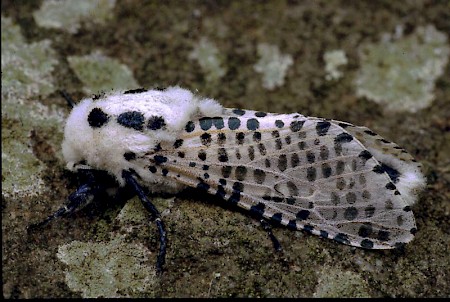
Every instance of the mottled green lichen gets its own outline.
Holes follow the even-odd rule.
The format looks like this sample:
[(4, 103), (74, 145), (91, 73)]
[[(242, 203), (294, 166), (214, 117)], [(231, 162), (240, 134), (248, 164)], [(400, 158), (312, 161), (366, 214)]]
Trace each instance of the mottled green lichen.
[(370, 43), (361, 46), (360, 51), (361, 69), (357, 72), (355, 82), (357, 95), (366, 97), (371, 100), (383, 105), (386, 110), (415, 112), (428, 106), (434, 98), (433, 91), (436, 79), (443, 74), (450, 52), (450, 47), (447, 43), (447, 37), (445, 33), (438, 31), (433, 25), (423, 26), (418, 27), (414, 33), (408, 36), (403, 36), (401, 28), (396, 35), (384, 34), (383, 40), (376, 44)]
[(148, 295), (153, 289), (157, 283), (155, 267), (148, 265), (151, 252), (142, 244), (131, 243), (127, 242), (125, 234), (121, 236), (115, 236), (110, 242), (82, 242), (76, 241), (60, 246), (58, 250), (57, 257), (69, 267), (65, 274), (66, 282), (70, 289), (77, 292), (81, 292), (82, 298), (93, 298), (104, 297), (104, 298), (137, 296), (144, 291)]
[(105, 56), (98, 51), (97, 51), (85, 56), (72, 56), (67, 58), (70, 66), (74, 71), (77, 76), (82, 82), (84, 91), (89, 94), (93, 93), (97, 93), (101, 91), (107, 92), (113, 90), (133, 89), (139, 86), (134, 78), (131, 70), (125, 65), (121, 64), (118, 60)]
[(206, 80), (213, 82), (218, 80), (224, 76), (227, 70), (223, 66), (223, 60), (217, 47), (205, 37), (202, 37), (199, 42), (195, 45), (194, 49), (189, 53), (189, 58), (197, 61), (205, 75)]
[[(150, 223), (149, 219), (149, 215), (147, 211), (142, 204), (142, 202), (136, 197), (127, 202), (125, 206), (121, 210), (116, 218), (120, 221), (122, 225), (134, 224), (138, 224), (147, 225)], [(152, 198), (152, 202), (161, 212), (161, 216), (165, 216), (170, 213), (170, 208), (173, 206), (174, 198), (162, 198), (156, 197)]]
[(55, 53), (51, 46), (51, 42), (47, 40), (31, 43), (26, 43), (17, 25), (12, 24), (11, 19), (1, 16), (1, 55), (2, 59), (1, 63), (2, 71), (2, 104), (6, 101), (22, 102), (24, 98), (37, 95), (46, 96), (55, 90), (52, 74), (56, 64)]
[(40, 9), (33, 14), (36, 23), (41, 27), (50, 28), (62, 29), (73, 34), (79, 31), (82, 22), (89, 24), (103, 24), (112, 17), (112, 9), (114, 8), (116, 1), (114, 0), (79, 0), (75, 1), (69, 0), (44, 0)]
[[(111, 237), (100, 242), (86, 242), (74, 241), (68, 244), (61, 245), (57, 255), (60, 260), (67, 265), (65, 273), (66, 277), (66, 282), (70, 289), (76, 292), (80, 292), (84, 298), (93, 297), (124, 297), (131, 296), (136, 297), (143, 294), (152, 296), (158, 281), (154, 264), (157, 256), (153, 254), (141, 243), (130, 243), (136, 236), (143, 238), (135, 233), (143, 234), (155, 224), (150, 220), (150, 216), (139, 199), (135, 197), (127, 202), (115, 219), (119, 223), (121, 233), (112, 232), (105, 236), (96, 234), (96, 238)], [(160, 209), (173, 202), (173, 198), (168, 199), (156, 198), (151, 201)]]
[(319, 298), (358, 298), (371, 297), (367, 282), (359, 275), (350, 271), (346, 271), (335, 267), (325, 267), (318, 272), (318, 283), (314, 293), (314, 297)]
[(348, 62), (345, 52), (342, 50), (331, 50), (333, 51), (329, 51), (325, 52), (324, 56), (326, 76), (325, 78), (328, 80), (336, 80), (340, 79), (343, 75), (343, 72), (338, 68), (342, 66), (342, 65), (346, 65)]
[(116, 218), (123, 224), (131, 224), (129, 223), (138, 224), (143, 224), (148, 222), (148, 217), (147, 212), (140, 200), (136, 197), (128, 201), (124, 206), (119, 213)]
[(279, 46), (262, 43), (257, 45), (257, 51), (260, 58), (254, 66), (254, 70), (259, 73), (263, 74), (263, 80), (262, 86), (268, 90), (272, 90), (283, 85), (286, 74), (289, 67), (293, 64), (293, 60), (291, 56), (287, 54), (282, 54), (278, 47)]
[(61, 132), (59, 128), (63, 120), (63, 113), (55, 107), (48, 107), (32, 100), (34, 98), (47, 96), (55, 90), (54, 81), (51, 73), (58, 62), (54, 59), (55, 53), (51, 47), (51, 43), (47, 40), (31, 43), (26, 43), (18, 26), (13, 24), (9, 18), (2, 17), (1, 20), (2, 94), (2, 195), (22, 197), (26, 195), (35, 196), (44, 190), (44, 183), (42, 179), (42, 173), (45, 166), (33, 153), (32, 131), (38, 129), (44, 131), (53, 131), (55, 140)]

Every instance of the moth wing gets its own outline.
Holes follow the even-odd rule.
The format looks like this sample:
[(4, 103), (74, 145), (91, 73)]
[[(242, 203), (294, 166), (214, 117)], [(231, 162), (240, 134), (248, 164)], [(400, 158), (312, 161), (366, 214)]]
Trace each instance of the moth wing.
[(398, 165), (411, 165), (411, 163), (398, 160), (394, 166), (381, 162), (379, 153), (373, 154), (363, 143), (364, 134), (358, 138), (354, 133), (364, 133), (364, 129), (345, 123), (301, 116), (297, 114), (285, 115), (263, 114), (252, 111), (236, 114), (229, 111), (225, 117), (205, 117), (192, 123), (189, 131), (183, 132), (176, 146), (165, 148), (161, 152), (168, 160), (163, 164), (168, 176), (183, 184), (205, 190), (265, 218), (294, 229), (302, 229), (310, 233), (351, 245), (365, 248), (382, 249), (392, 248), (412, 240), (416, 228), (409, 195), (402, 192), (395, 183), (403, 169), (398, 169)]

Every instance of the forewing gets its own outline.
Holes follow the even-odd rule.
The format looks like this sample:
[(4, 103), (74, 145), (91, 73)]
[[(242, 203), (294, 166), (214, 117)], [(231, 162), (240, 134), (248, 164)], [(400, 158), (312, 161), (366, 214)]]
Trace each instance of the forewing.
[(207, 117), (188, 123), (182, 135), (173, 146), (162, 146), (160, 154), (168, 160), (160, 164), (166, 169), (166, 176), (186, 185), (205, 190), (256, 214), (294, 229), (301, 229), (316, 235), (359, 247), (379, 249), (392, 248), (411, 240), (415, 231), (415, 221), (410, 208), (383, 165), (364, 145), (361, 140), (351, 134), (357, 132), (358, 127), (342, 122), (306, 117), (298, 114), (280, 115), (229, 109), (223, 117)]

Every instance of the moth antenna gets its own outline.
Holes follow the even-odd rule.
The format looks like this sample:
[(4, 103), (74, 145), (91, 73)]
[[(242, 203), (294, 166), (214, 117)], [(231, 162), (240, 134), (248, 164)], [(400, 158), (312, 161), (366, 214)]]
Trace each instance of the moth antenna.
[(64, 90), (59, 90), (60, 95), (65, 99), (70, 107), (73, 108), (77, 105), (76, 104), (71, 96)]

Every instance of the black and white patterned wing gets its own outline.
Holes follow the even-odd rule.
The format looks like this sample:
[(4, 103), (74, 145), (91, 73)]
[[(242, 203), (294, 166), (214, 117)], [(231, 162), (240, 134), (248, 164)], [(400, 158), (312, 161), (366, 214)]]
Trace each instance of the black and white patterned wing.
[(281, 115), (227, 108), (223, 116), (202, 118), (188, 123), (184, 131), (173, 146), (164, 146), (157, 152), (165, 160), (156, 163), (152, 173), (160, 173), (183, 184), (205, 190), (265, 218), (293, 229), (298, 229), (343, 243), (364, 248), (379, 249), (392, 248), (412, 240), (416, 229), (414, 217), (410, 207), (416, 195), (411, 193), (422, 181), (419, 167), (405, 151), (396, 145), (385, 140), (368, 129), (341, 122), (303, 116), (298, 114), (285, 114)]

